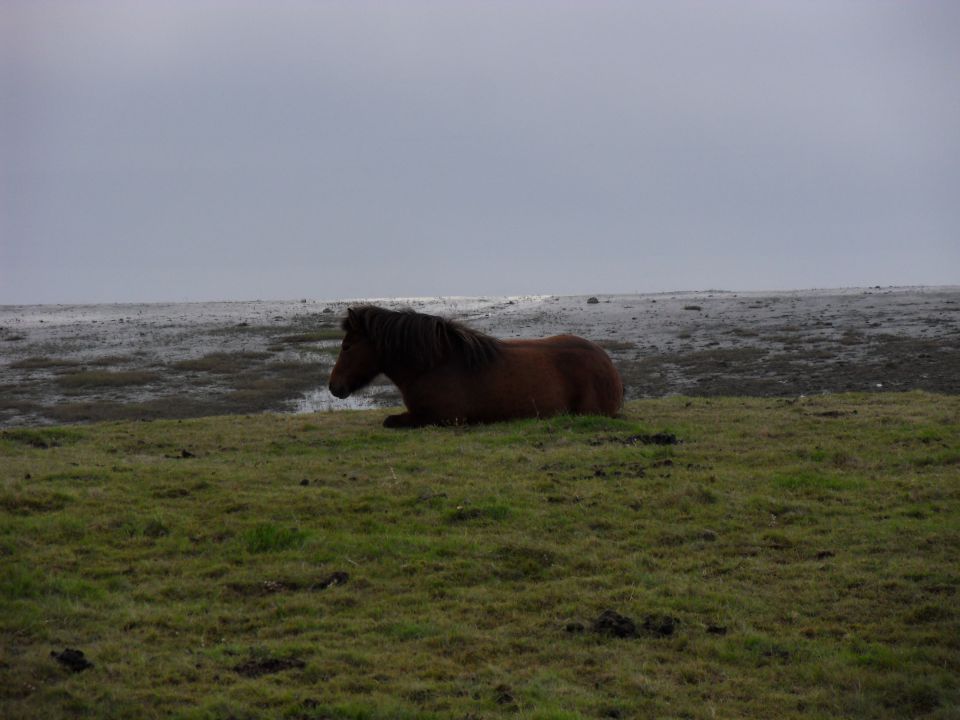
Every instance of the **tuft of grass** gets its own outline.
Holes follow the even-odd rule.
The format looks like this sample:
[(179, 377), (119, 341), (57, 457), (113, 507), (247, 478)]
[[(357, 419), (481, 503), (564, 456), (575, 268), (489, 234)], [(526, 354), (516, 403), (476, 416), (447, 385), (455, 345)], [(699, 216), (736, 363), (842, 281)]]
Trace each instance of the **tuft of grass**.
[(775, 473), (772, 478), (773, 486), (780, 488), (794, 491), (813, 490), (821, 490), (842, 491), (856, 489), (862, 485), (862, 481), (856, 477), (850, 477), (826, 472), (816, 469), (800, 469), (792, 472), (780, 473)]
[(11, 429), (0, 431), (0, 440), (45, 449), (79, 441), (84, 436), (80, 431), (63, 428), (55, 427), (51, 428), (25, 428)]
[(269, 523), (260, 523), (243, 534), (242, 541), (246, 550), (251, 553), (259, 553), (276, 552), (301, 547), (307, 538), (307, 532), (294, 528), (285, 528)]

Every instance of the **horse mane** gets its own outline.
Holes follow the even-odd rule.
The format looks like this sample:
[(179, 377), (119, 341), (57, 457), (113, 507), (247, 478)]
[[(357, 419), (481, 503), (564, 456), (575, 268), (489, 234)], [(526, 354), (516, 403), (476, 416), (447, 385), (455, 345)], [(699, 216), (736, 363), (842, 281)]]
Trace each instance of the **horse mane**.
[(372, 341), (379, 357), (386, 362), (396, 363), (398, 359), (427, 370), (451, 359), (470, 369), (477, 369), (489, 365), (500, 356), (502, 344), (499, 340), (454, 321), (437, 316), (415, 312), (409, 309), (395, 311), (371, 305), (364, 305), (348, 309), (348, 313), (341, 326), (347, 332), (356, 331)]

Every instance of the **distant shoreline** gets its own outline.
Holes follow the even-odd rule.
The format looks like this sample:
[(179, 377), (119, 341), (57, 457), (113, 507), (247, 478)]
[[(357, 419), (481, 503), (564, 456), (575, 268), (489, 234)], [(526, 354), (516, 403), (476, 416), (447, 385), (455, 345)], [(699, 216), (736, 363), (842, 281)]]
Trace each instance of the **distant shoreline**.
[(417, 303), (441, 301), (520, 300), (553, 298), (624, 297), (649, 297), (710, 294), (771, 296), (799, 294), (837, 294), (885, 291), (899, 292), (942, 291), (949, 292), (960, 291), (960, 284), (943, 285), (846, 286), (842, 287), (806, 288), (779, 290), (729, 290), (725, 289), (679, 290), (633, 293), (614, 293), (540, 294), (536, 293), (509, 295), (436, 295), (414, 296), (383, 296), (330, 298), (250, 299), (125, 301), (105, 302), (8, 303), (0, 303), (0, 311), (19, 308), (57, 307), (62, 308), (74, 308), (108, 306), (128, 307), (153, 306), (261, 304), (316, 304), (339, 305), (358, 303)]

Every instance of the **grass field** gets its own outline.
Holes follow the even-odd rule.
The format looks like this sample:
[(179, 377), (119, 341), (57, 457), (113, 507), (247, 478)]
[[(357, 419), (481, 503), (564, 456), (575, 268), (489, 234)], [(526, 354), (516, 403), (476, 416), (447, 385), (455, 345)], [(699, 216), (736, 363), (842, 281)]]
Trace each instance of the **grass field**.
[[(0, 431), (0, 716), (7, 718), (105, 717), (260, 718), (711, 718), (960, 718), (960, 397), (912, 393), (829, 396), (795, 400), (678, 398), (630, 403), (623, 419), (563, 418), (480, 427), (390, 431), (380, 428), (383, 412), (241, 416)], [(94, 666), (75, 673), (50, 656), (67, 648), (80, 649)]]

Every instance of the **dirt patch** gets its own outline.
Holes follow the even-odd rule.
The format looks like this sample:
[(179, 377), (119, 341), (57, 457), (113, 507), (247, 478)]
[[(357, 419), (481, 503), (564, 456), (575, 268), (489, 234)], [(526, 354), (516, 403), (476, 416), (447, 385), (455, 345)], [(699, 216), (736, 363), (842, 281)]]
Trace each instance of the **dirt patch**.
[(60, 446), (66, 443), (74, 442), (80, 439), (80, 435), (75, 431), (56, 428), (40, 428), (36, 429), (14, 429), (0, 432), (0, 439), (14, 442), (42, 449), (47, 449)]

